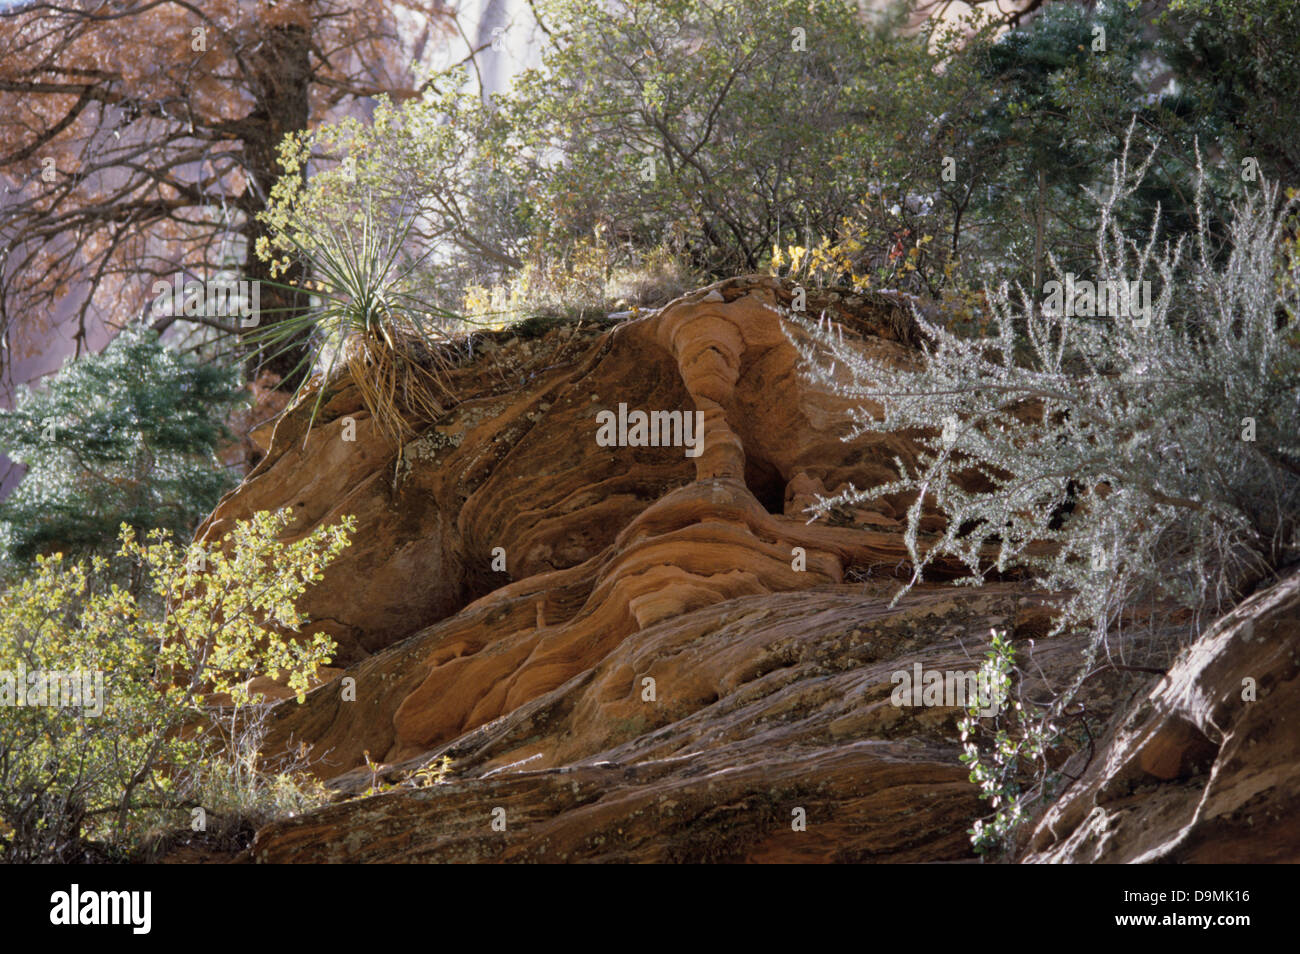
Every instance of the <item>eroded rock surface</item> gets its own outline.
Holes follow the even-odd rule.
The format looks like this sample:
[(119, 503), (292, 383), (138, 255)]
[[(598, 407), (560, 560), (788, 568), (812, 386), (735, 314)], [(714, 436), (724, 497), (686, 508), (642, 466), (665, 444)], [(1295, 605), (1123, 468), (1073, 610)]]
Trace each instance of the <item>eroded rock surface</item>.
[[(1045, 635), (1044, 597), (1010, 581), (975, 590), (928, 583), (890, 607), (906, 564), (902, 528), (907, 500), (889, 499), (809, 525), (804, 510), (817, 494), (890, 481), (895, 458), (914, 459), (912, 435), (874, 435), (845, 442), (848, 403), (803, 378), (780, 312), (791, 294), (771, 278), (726, 281), (619, 324), (570, 324), (476, 338), (447, 377), (458, 403), (399, 451), (383, 443), (352, 387), (333, 383), (309, 431), (310, 396), (281, 418), (264, 461), (200, 530), (208, 538), (256, 510), (294, 506), (297, 533), (353, 513), (359, 522), (353, 545), (301, 608), (339, 640), (341, 673), (297, 704), (279, 706), (269, 747), (311, 744), (317, 772), (342, 794), (362, 795), (259, 831), (251, 856), (260, 861), (956, 861), (973, 859), (966, 830), (983, 809), (958, 757), (956, 707), (912, 708), (890, 704), (894, 673), (914, 667), (964, 671), (976, 668), (991, 626), (1011, 628), (1044, 678), (1061, 680), (1077, 666), (1079, 645)], [(908, 361), (914, 338), (905, 303), (880, 295), (868, 301), (810, 298), (809, 309), (843, 325), (846, 340), (889, 360)], [(705, 444), (696, 458), (679, 447), (601, 447), (596, 416), (623, 403), (630, 409), (702, 412)], [(418, 789), (402, 780), (445, 755), (454, 761), (446, 783)], [(345, 698), (342, 679), (355, 680), (355, 702)]]
[[(802, 510), (818, 492), (891, 478), (893, 457), (912, 458), (911, 442), (886, 436), (844, 444), (846, 402), (809, 388), (795, 370), (796, 357), (773, 307), (790, 296), (773, 280), (742, 278), (687, 296), (665, 310), (609, 327), (562, 325), (535, 340), (488, 336), (469, 343), (478, 352), (450, 374), (448, 385), (460, 403), (402, 449), (400, 456), (381, 439), (353, 387), (332, 384), (310, 433), (304, 433), (316, 395), (309, 394), (278, 424), (269, 454), (199, 531), (200, 539), (221, 534), (230, 522), (260, 509), (295, 508), (301, 531), (355, 513), (360, 527), (354, 543), (302, 608), (341, 642), (340, 661), (352, 662), (449, 615), (512, 580), (557, 590), (545, 622), (556, 625), (579, 596), (568, 580), (601, 578), (609, 585), (632, 589), (621, 611), (643, 622), (692, 598), (689, 585), (656, 604), (657, 576), (609, 564), (628, 558), (627, 544), (651, 535), (656, 546), (681, 547), (703, 522), (725, 523), (742, 536), (718, 544), (729, 551), (701, 554), (708, 572), (691, 574), (711, 595), (800, 586), (789, 574), (789, 545), (809, 545), (809, 571), (820, 581), (839, 580), (848, 565), (899, 561), (901, 505), (886, 501), (864, 515), (877, 531), (862, 533), (821, 526), (803, 529)], [(693, 459), (679, 447), (601, 447), (595, 442), (597, 413), (624, 403), (631, 409), (703, 412), (705, 451)], [(910, 321), (900, 305), (880, 304), (843, 315), (850, 335), (860, 334), (865, 348), (901, 356)], [(573, 570), (591, 560), (602, 561), (577, 575), (539, 581), (540, 575)], [(506, 553), (506, 573), (492, 571), (493, 550)], [(642, 559), (658, 562), (655, 552), (633, 546)], [(772, 551), (760, 558), (758, 541)]]

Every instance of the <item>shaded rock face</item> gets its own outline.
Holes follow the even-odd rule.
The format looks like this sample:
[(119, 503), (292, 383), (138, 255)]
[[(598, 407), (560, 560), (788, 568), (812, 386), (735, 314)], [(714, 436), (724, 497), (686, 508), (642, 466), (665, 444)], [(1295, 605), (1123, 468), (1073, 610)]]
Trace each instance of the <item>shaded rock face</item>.
[(1081, 778), (1038, 822), (1023, 858), (1029, 862), (1271, 863), (1300, 861), (1300, 632), (1300, 572), (1293, 572), (1279, 583), (1245, 601), (1188, 650), (1125, 715)]
[[(1007, 627), (1021, 647), (1033, 640), (1031, 671), (1058, 685), (1076, 669), (1081, 646), (1069, 639), (1045, 640), (1045, 596), (1008, 581), (973, 590), (927, 583), (890, 606), (906, 563), (902, 532), (907, 500), (889, 499), (809, 525), (804, 510), (817, 495), (894, 479), (894, 458), (915, 459), (910, 435), (871, 435), (846, 442), (849, 403), (803, 378), (781, 314), (790, 292), (769, 278), (729, 280), (613, 326), (558, 324), (535, 335), (503, 334), (470, 341), (447, 383), (460, 402), (399, 450), (384, 444), (351, 387), (331, 384), (314, 427), (306, 428), (313, 394), (280, 419), (265, 459), (199, 530), (208, 539), (257, 510), (293, 506), (299, 532), (353, 513), (359, 525), (351, 547), (300, 607), (339, 640), (341, 673), (306, 697), (277, 707), (267, 751), (310, 743), (317, 772), (339, 791), (355, 797), (259, 831), (249, 858), (271, 862), (414, 861), (973, 861), (967, 830), (984, 809), (958, 758), (958, 706), (900, 707), (890, 699), (901, 671), (975, 671), (991, 627)], [(809, 310), (842, 324), (846, 340), (886, 360), (908, 361), (914, 344), (907, 311), (898, 301), (809, 298)], [(598, 413), (632, 410), (701, 412), (705, 439), (698, 457), (679, 446), (600, 446)], [(447, 755), (453, 764), (445, 784), (415, 788), (410, 773)], [(1100, 681), (1091, 708), (1105, 718), (1116, 704)]]
[[(981, 807), (959, 761), (955, 708), (898, 707), (891, 704), (892, 672), (915, 661), (944, 671), (969, 669), (967, 651), (988, 627), (1033, 620), (1037, 601), (1003, 584), (971, 596), (938, 591), (916, 594), (898, 608), (864, 597), (860, 587), (820, 585), (803, 590), (735, 598), (662, 620), (603, 645), (575, 648), (565, 669), (576, 673), (489, 721), (469, 720), (467, 730), (433, 722), (430, 715), (465, 711), (457, 692), (482, 695), (482, 671), (463, 665), (460, 682), (439, 698), (423, 695), (429, 681), (444, 672), (446, 654), (465, 652), (467, 634), (489, 632), (502, 607), (487, 601), (352, 670), (358, 680), (358, 703), (338, 703), (329, 686), (305, 706), (286, 710), (297, 737), (325, 739), (342, 756), (358, 743), (390, 753), (381, 777), (398, 778), (435, 755), (454, 759), (450, 783), (426, 789), (404, 789), (346, 802), (262, 830), (253, 849), (256, 860), (272, 862), (451, 861), (723, 861), (920, 862), (971, 858), (967, 829)], [(1039, 654), (1046, 669), (1059, 672), (1079, 648), (1062, 642)], [(365, 768), (338, 776), (333, 784), (352, 792), (365, 791), (373, 779)], [(510, 652), (490, 638), (467, 658)], [(402, 764), (401, 756), (431, 743), (434, 749)], [(654, 678), (655, 698), (647, 702), (645, 678)]]

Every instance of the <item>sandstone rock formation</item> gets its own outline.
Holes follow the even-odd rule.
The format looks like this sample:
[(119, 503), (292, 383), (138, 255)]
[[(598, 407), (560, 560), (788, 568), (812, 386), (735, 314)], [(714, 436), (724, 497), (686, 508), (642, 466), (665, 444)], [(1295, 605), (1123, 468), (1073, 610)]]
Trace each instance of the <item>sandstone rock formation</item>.
[[(328, 394), (311, 432), (303, 437), (315, 395), (307, 395), (278, 425), (267, 457), (198, 532), (201, 539), (221, 534), (229, 521), (261, 509), (293, 506), (304, 530), (350, 512), (359, 518), (358, 540), (302, 608), (340, 639), (343, 661), (352, 662), (459, 610), (488, 591), (552, 571), (572, 570), (605, 552), (636, 518), (692, 525), (725, 498), (754, 515), (748, 532), (790, 545), (762, 562), (764, 578), (789, 572), (789, 547), (820, 541), (809, 550), (809, 569), (819, 580), (837, 580), (854, 560), (867, 564), (898, 563), (901, 553), (896, 502), (857, 516), (880, 528), (864, 534), (839, 528), (805, 527), (801, 511), (819, 490), (891, 478), (893, 457), (912, 458), (910, 441), (889, 437), (843, 445), (845, 402), (809, 389), (795, 372), (795, 354), (772, 307), (782, 293), (774, 282), (738, 280), (689, 296), (666, 310), (608, 328), (562, 325), (533, 341), (500, 335), (470, 340), (464, 365), (452, 373), (450, 389), (464, 398), (449, 414), (396, 454), (378, 435), (355, 390), (339, 383)], [(705, 453), (692, 460), (679, 447), (605, 448), (595, 444), (596, 414), (621, 403), (639, 409), (704, 411)], [(859, 318), (865, 347), (902, 354), (908, 313), (896, 304), (870, 310), (874, 325)], [(642, 625), (659, 610), (633, 594), (626, 601)], [(747, 584), (736, 575), (713, 583), (733, 595)], [(505, 550), (507, 573), (492, 571), (493, 549)], [(680, 502), (646, 512), (676, 489), (685, 492)], [(615, 572), (610, 585), (647, 587), (627, 582), (636, 574)]]
[[(803, 378), (781, 314), (791, 294), (772, 278), (724, 281), (650, 313), (603, 324), (545, 323), (467, 341), (447, 382), (461, 401), (399, 450), (383, 443), (352, 387), (331, 382), (314, 426), (307, 429), (312, 394), (281, 417), (265, 458), (199, 531), (207, 540), (256, 510), (293, 506), (299, 533), (351, 513), (359, 522), (353, 545), (301, 608), (339, 640), (341, 672), (298, 704), (279, 705), (269, 747), (310, 743), (319, 775), (351, 798), (259, 831), (250, 856), (258, 861), (952, 861), (973, 859), (966, 830), (983, 809), (958, 757), (956, 707), (895, 707), (892, 674), (915, 665), (948, 671), (975, 669), (991, 626), (1010, 628), (1043, 679), (1061, 679), (1076, 667), (1080, 646), (1067, 639), (1046, 640), (1045, 597), (1009, 580), (974, 590), (941, 586), (942, 572), (891, 607), (904, 566), (903, 500), (889, 499), (809, 525), (804, 510), (817, 494), (892, 480), (894, 458), (913, 459), (913, 435), (878, 435), (845, 441), (847, 403)], [(887, 295), (864, 300), (810, 297), (809, 309), (842, 324), (846, 340), (890, 360), (906, 360), (913, 341), (908, 307)], [(634, 408), (703, 413), (704, 451), (692, 458), (680, 446), (601, 447), (595, 439), (599, 411)], [(454, 761), (447, 783), (418, 788), (403, 779), (446, 755)], [(1104, 719), (1117, 702), (1111, 685), (1100, 679), (1089, 704)]]

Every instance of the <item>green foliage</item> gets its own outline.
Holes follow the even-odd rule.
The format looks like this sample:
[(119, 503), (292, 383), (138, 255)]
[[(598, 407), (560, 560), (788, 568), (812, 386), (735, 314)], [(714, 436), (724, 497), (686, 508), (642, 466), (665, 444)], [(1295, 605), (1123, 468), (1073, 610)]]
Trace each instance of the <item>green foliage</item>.
[(1164, 37), (1160, 50), (1186, 89), (1185, 97), (1198, 109), (1216, 117), (1224, 133), (1221, 145), (1231, 151), (1236, 168), (1244, 156), (1257, 157), (1265, 174), (1294, 184), (1300, 181), (1300, 137), (1296, 136), (1293, 109), (1300, 100), (1300, 8), (1290, 0), (1172, 0), (1161, 20)]
[(892, 203), (923, 183), (928, 187), (938, 166), (928, 131), (938, 116), (964, 97), (962, 69), (937, 73), (926, 33), (901, 32), (902, 11), (868, 20), (841, 0), (786, 0), (740, 3), (717, 0), (629, 0), (611, 5), (572, 0), (548, 0), (538, 10), (557, 38), (539, 68), (522, 76), (500, 111), (515, 132), (536, 212), (534, 222), (546, 243), (559, 246), (600, 226), (639, 247), (650, 247), (672, 235), (698, 268), (720, 275), (761, 268), (772, 246), (836, 233), (843, 219), (861, 203), (873, 182), (878, 184), (874, 201)]
[(1049, 247), (1066, 270), (1078, 270), (1079, 259), (1088, 260), (1091, 228), (1069, 229), (1092, 211), (1082, 188), (1101, 179), (1141, 94), (1134, 74), (1140, 46), (1135, 42), (1134, 25), (1117, 6), (1104, 4), (1095, 12), (1076, 5), (1051, 5), (1026, 28), (1009, 32), (983, 53), (986, 80), (997, 85), (999, 91), (978, 120), (975, 133), (986, 155), (996, 153), (1003, 172), (991, 177), (986, 201), (980, 202), (976, 212), (1003, 227), (1016, 222), (1019, 241), (1006, 248), (1035, 287), (1041, 287)]
[[(37, 558), (35, 570), (0, 595), (0, 677), (0, 702), (6, 706), (0, 725), (0, 855), (7, 861), (77, 860), (93, 839), (127, 850), (138, 844), (151, 823), (192, 805), (205, 794), (253, 793), (264, 808), (266, 791), (284, 803), (286, 780), (256, 780), (257, 747), (244, 727), (257, 708), (247, 682), (259, 674), (281, 679), (302, 699), (320, 666), (329, 662), (334, 646), (327, 634), (289, 638), (305, 622), (294, 602), (348, 543), (352, 517), (291, 543), (279, 541), (290, 515), (261, 513), (237, 523), (216, 547), (178, 547), (166, 531), (153, 531), (144, 543), (124, 524), (115, 560), (139, 572), (157, 602), (143, 603), (108, 579), (109, 560), (96, 554), (88, 563), (69, 562), (60, 554)], [(15, 706), (18, 670), (102, 673), (104, 691), (96, 706)], [(213, 692), (229, 696), (224, 710), (209, 704)]]
[[(1225, 118), (1196, 97), (1151, 94), (1153, 53), (1140, 18), (1121, 3), (1049, 4), (1024, 26), (1007, 32), (976, 11), (957, 25), (933, 20), (909, 31), (906, 5), (867, 15), (843, 0), (663, 0), (542, 0), (535, 8), (546, 30), (540, 65), (518, 76), (511, 90), (486, 102), (458, 70), (434, 76), (422, 97), (397, 106), (381, 100), (370, 124), (349, 119), (286, 142), (283, 178), (265, 216), (271, 235), (264, 256), (294, 248), (291, 232), (340, 226), (355, 216), (359, 196), (371, 196), (385, 218), (416, 223), (405, 235), (408, 256), (423, 263), (409, 277), (426, 300), (504, 322), (540, 312), (577, 314), (643, 302), (608, 291), (619, 269), (716, 278), (768, 268), (798, 281), (969, 296), (990, 270), (1040, 287), (1051, 250), (1064, 270), (1083, 274), (1091, 264), (1092, 192), (1108, 180), (1110, 159), (1135, 119), (1138, 139), (1161, 149), (1149, 175), (1122, 215), (1133, 235), (1141, 234), (1158, 203), (1167, 229), (1179, 234), (1192, 231), (1193, 140), (1224, 141), (1232, 132)], [(1205, 207), (1215, 217), (1240, 177), (1222, 161), (1206, 170)]]
[[(384, 220), (414, 222), (405, 232), (412, 288), (440, 306), (511, 321), (540, 312), (577, 314), (642, 303), (608, 290), (617, 269), (644, 270), (647, 260), (675, 256), (681, 276), (720, 277), (768, 268), (795, 280), (966, 297), (993, 272), (1041, 288), (1050, 250), (1063, 270), (1087, 275), (1095, 226), (1093, 192), (1108, 182), (1110, 159), (1135, 121), (1137, 141), (1160, 150), (1145, 180), (1120, 215), (1129, 233), (1140, 238), (1158, 205), (1171, 234), (1194, 231), (1195, 140), (1219, 147), (1203, 171), (1203, 207), (1215, 231), (1228, 198), (1240, 184), (1238, 131), (1211, 89), (1154, 92), (1160, 65), (1142, 17), (1124, 3), (1050, 4), (1013, 31), (976, 11), (955, 25), (933, 19), (909, 31), (906, 4), (868, 15), (844, 0), (633, 0), (542, 0), (534, 7), (546, 29), (540, 65), (518, 76), (511, 90), (486, 102), (458, 69), (434, 76), (421, 97), (398, 106), (381, 100), (370, 124), (351, 119), (291, 138), (283, 147), (285, 172), (264, 218), (271, 232), (264, 257), (294, 249), (293, 233), (357, 225), (358, 196), (372, 197)], [(1174, 9), (1238, 18), (1241, 31), (1259, 19), (1222, 0), (1187, 0)], [(1274, 112), (1285, 72), (1273, 64), (1270, 98), (1254, 112)], [(1279, 7), (1266, 22), (1285, 26)]]
[(959, 723), (963, 752), (959, 760), (970, 767), (970, 781), (980, 787), (981, 795), (994, 810), (990, 820), (977, 819), (969, 831), (975, 851), (981, 854), (1006, 846), (1015, 829), (1027, 819), (1029, 810), (1042, 788), (1031, 793), (1022, 791), (1021, 776), (1025, 766), (1041, 767), (1046, 753), (1054, 740), (1054, 725), (1035, 722), (1022, 699), (1011, 699), (1012, 675), (1015, 668), (1015, 651), (1006, 632), (992, 630), (991, 645), (982, 662), (979, 677), (982, 686), (986, 680), (997, 709), (992, 713), (983, 713), (979, 704), (971, 705)]
[[(969, 319), (979, 320), (972, 291), (994, 274), (1040, 289), (1048, 273), (1049, 252), (1062, 270), (1089, 277), (1096, 220), (1094, 193), (1109, 181), (1111, 159), (1134, 127), (1136, 141), (1158, 150), (1157, 160), (1125, 208), (1117, 210), (1130, 234), (1140, 239), (1158, 206), (1164, 227), (1176, 235), (1196, 228), (1190, 183), (1196, 177), (1195, 140), (1219, 141), (1225, 135), (1221, 119), (1181, 97), (1149, 93), (1153, 67), (1142, 21), (1120, 3), (1050, 4), (1020, 28), (999, 32), (974, 16), (952, 32), (935, 28), (929, 37), (930, 67), (954, 79), (961, 93), (948, 89), (913, 151), (898, 150), (923, 175), (862, 182), (863, 200), (835, 229), (775, 250), (772, 270), (800, 283), (847, 285), (859, 290), (886, 285), (954, 300)], [(1238, 182), (1238, 168), (1221, 162), (1205, 170), (1204, 206), (1216, 218)], [(919, 61), (901, 69), (925, 82)]]
[(70, 362), (40, 390), (20, 388), (13, 410), (0, 410), (0, 446), (29, 469), (23, 481), (0, 505), (0, 543), (7, 558), (22, 562), (55, 548), (72, 553), (107, 552), (123, 522), (138, 531), (154, 526), (187, 534), (233, 482), (216, 458), (216, 449), (229, 437), (223, 423), (241, 396), (233, 371), (176, 353), (163, 346), (152, 332), (133, 328), (123, 331), (101, 352)]
[[(1196, 179), (1195, 137), (1217, 142), (1223, 130), (1212, 118), (1176, 96), (1150, 94), (1152, 53), (1141, 18), (1119, 2), (1103, 2), (1096, 5), (1049, 4), (1025, 27), (1007, 32), (994, 41), (969, 45), (963, 53), (978, 62), (978, 84), (991, 94), (983, 107), (958, 122), (963, 137), (954, 144), (961, 177), (941, 190), (960, 218), (965, 236), (952, 236), (963, 256), (979, 264), (981, 282), (994, 275), (1040, 289), (1047, 276), (1049, 251), (1064, 271), (1090, 275), (1096, 206), (1091, 193), (1109, 183), (1111, 161), (1130, 133), (1142, 148), (1157, 149), (1157, 159), (1125, 207), (1117, 210), (1131, 236), (1141, 238), (1158, 205), (1162, 211), (1162, 225), (1175, 235), (1195, 229), (1191, 183)], [(1235, 180), (1216, 168), (1208, 171), (1203, 199), (1211, 213), (1218, 213)]]
[(359, 195), (372, 196), (378, 208), (402, 208), (418, 222), (407, 236), (409, 253), (427, 264), (411, 276), (428, 300), (458, 308), (468, 294), (476, 309), (519, 317), (536, 304), (547, 310), (583, 289), (601, 305), (640, 304), (662, 297), (617, 285), (673, 284), (675, 275), (719, 276), (765, 268), (772, 248), (839, 238), (849, 215), (871, 220), (870, 237), (855, 251), (856, 264), (902, 275), (890, 257), (904, 233), (933, 232), (922, 196), (931, 190), (939, 169), (939, 134), (948, 114), (970, 115), (984, 95), (971, 83), (975, 62), (951, 53), (931, 32), (904, 32), (902, 11), (868, 19), (842, 0), (670, 0), (632, 0), (610, 6), (585, 0), (549, 0), (536, 8), (550, 34), (539, 66), (518, 77), (512, 90), (485, 105), (456, 72), (436, 76), (423, 96), (398, 106), (381, 100), (370, 124), (349, 120), (285, 142), (284, 173), (265, 218), (272, 233), (261, 254), (278, 255), (297, 246), (292, 234), (348, 221)]

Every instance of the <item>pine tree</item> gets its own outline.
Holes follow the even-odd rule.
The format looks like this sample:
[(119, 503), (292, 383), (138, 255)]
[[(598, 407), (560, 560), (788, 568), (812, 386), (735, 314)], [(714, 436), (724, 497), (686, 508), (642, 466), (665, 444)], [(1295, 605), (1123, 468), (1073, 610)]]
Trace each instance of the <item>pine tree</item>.
[(130, 328), (122, 333), (101, 352), (67, 363), (42, 389), (20, 388), (13, 410), (0, 411), (0, 448), (28, 469), (23, 481), (0, 505), (0, 557), (23, 563), (45, 552), (92, 553), (110, 550), (123, 522), (140, 533), (156, 528), (187, 535), (234, 481), (215, 456), (217, 447), (230, 436), (223, 422), (242, 394), (233, 370), (170, 351), (151, 330)]

